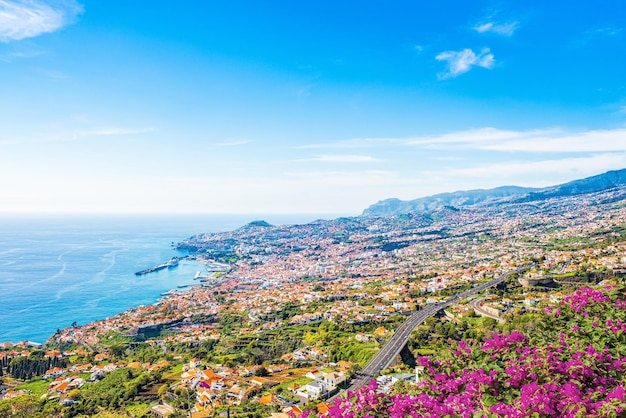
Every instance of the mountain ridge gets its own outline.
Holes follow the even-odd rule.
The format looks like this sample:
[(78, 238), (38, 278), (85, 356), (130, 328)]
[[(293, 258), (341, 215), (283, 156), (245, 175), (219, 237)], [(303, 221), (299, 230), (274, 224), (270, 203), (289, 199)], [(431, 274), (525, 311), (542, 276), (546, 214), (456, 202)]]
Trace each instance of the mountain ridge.
[(463, 191), (447, 192), (405, 201), (395, 198), (391, 198), (379, 201), (365, 209), (361, 216), (370, 217), (405, 214), (415, 212), (420, 213), (440, 209), (446, 206), (458, 208), (468, 206), (494, 204), (505, 201), (525, 202), (545, 200), (553, 197), (572, 196), (580, 194), (597, 192), (621, 186), (626, 185), (626, 168), (624, 169), (607, 171), (607, 172), (557, 185), (540, 188), (533, 188), (514, 186), (502, 186), (491, 189), (478, 189)]

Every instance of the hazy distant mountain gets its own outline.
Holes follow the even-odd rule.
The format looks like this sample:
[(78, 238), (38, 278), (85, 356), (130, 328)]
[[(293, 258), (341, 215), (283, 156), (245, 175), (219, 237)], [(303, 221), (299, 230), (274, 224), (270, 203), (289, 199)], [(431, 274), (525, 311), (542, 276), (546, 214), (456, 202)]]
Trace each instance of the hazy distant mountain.
[(619, 186), (626, 185), (626, 169), (613, 171), (580, 180), (573, 181), (565, 184), (538, 189), (513, 186), (505, 186), (484, 190), (483, 189), (439, 194), (408, 201), (404, 201), (394, 198), (384, 200), (372, 205), (363, 211), (363, 216), (378, 216), (395, 215), (414, 212), (425, 212), (440, 209), (446, 206), (459, 207), (481, 204), (489, 204), (504, 200), (529, 201), (541, 200), (553, 197), (571, 196), (579, 194), (596, 192), (610, 189)]
[(579, 180), (577, 180), (560, 185), (548, 187), (530, 193), (526, 196), (520, 197), (519, 201), (532, 201), (541, 200), (554, 197), (560, 197), (571, 196), (588, 193), (592, 193), (611, 189), (612, 188), (626, 185), (626, 169), (611, 171), (598, 175)]

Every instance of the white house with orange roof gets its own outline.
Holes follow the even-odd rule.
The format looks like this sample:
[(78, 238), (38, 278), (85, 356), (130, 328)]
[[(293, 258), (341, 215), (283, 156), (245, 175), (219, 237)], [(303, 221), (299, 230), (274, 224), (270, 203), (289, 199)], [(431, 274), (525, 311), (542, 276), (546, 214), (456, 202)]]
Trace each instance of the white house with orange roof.
[(46, 371), (43, 377), (45, 378), (49, 378), (61, 376), (64, 372), (64, 369), (57, 367), (53, 368), (52, 368)]

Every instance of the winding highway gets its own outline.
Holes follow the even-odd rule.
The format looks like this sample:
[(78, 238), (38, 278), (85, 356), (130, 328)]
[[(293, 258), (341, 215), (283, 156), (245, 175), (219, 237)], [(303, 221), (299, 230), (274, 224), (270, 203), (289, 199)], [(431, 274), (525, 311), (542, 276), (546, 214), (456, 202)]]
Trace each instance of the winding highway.
[[(455, 295), (447, 300), (427, 307), (414, 313), (397, 329), (395, 333), (368, 364), (358, 373), (347, 390), (355, 391), (359, 388), (368, 384), (378, 372), (387, 368), (392, 364), (396, 356), (400, 353), (407, 342), (412, 331), (429, 317), (464, 298), (471, 296), (477, 293), (499, 284), (506, 280), (511, 274), (525, 271), (529, 267), (521, 267), (492, 280)], [(342, 391), (328, 400), (332, 401), (342, 393)]]
[(493, 314), (482, 307), (483, 302), (487, 299), (485, 298), (478, 298), (480, 299), (471, 300), (470, 305), (478, 315), (490, 318), (502, 323), (504, 320), (499, 316)]

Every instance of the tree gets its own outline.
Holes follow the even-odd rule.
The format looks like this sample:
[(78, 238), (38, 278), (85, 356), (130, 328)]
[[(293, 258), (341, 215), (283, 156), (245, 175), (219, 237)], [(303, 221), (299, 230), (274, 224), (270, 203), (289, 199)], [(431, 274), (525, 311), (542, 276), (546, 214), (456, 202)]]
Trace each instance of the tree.
[(169, 388), (167, 384), (164, 384), (160, 386), (157, 393), (158, 393), (158, 395), (161, 399), (165, 399), (167, 393)]
[(114, 357), (119, 358), (123, 355), (126, 349), (126, 345), (124, 344), (114, 344), (109, 347), (111, 352)]
[(256, 376), (263, 377), (268, 376), (269, 374), (268, 370), (264, 367), (263, 366), (258, 369), (257, 370), (255, 373)]
[(77, 389), (72, 389), (68, 394), (68, 398), (75, 400), (79, 398), (80, 396), (80, 391)]
[(39, 405), (37, 400), (31, 395), (22, 395), (13, 399), (12, 401), (13, 416), (26, 418), (31, 416), (39, 409)]

